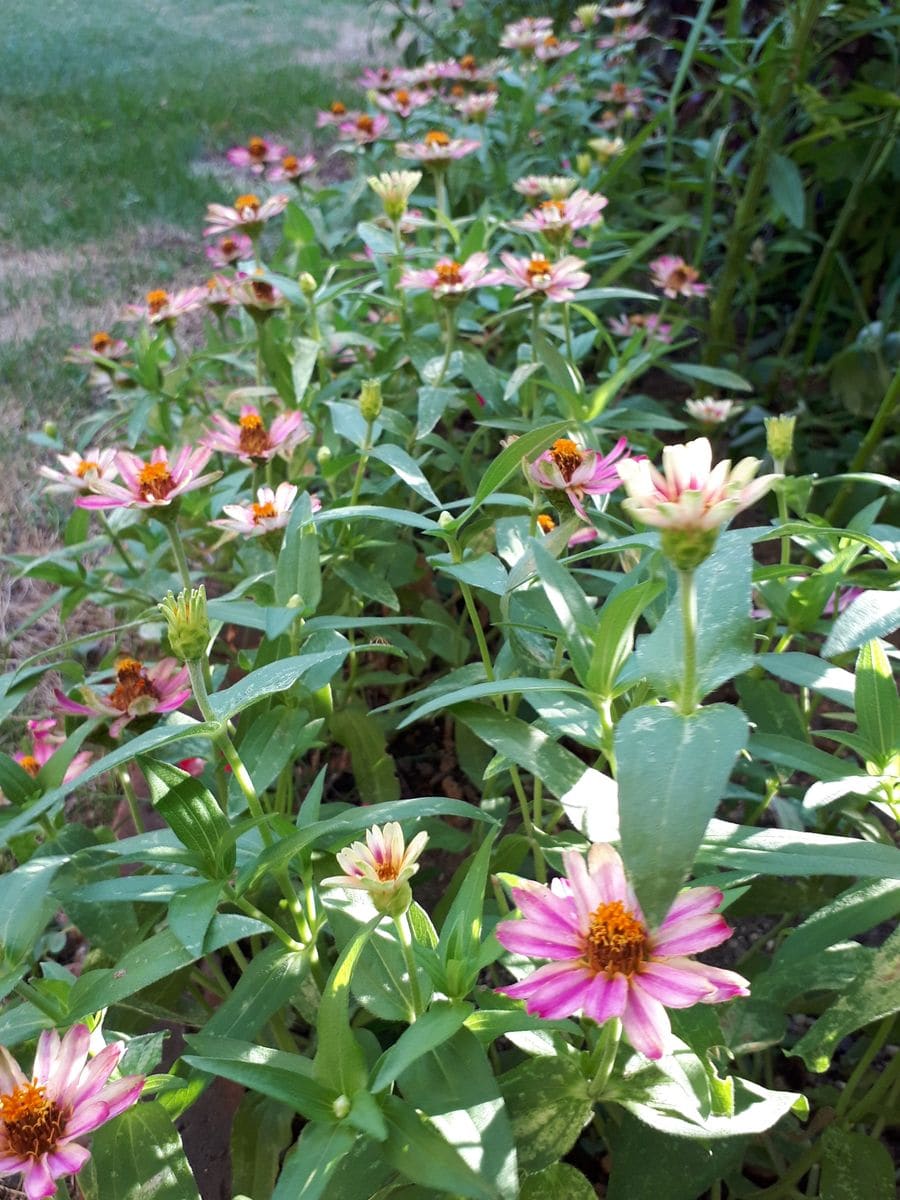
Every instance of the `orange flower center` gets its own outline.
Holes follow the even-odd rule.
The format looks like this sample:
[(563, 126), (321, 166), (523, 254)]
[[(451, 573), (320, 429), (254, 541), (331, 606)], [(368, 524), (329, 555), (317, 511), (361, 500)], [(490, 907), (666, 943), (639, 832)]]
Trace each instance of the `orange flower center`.
[(54, 1149), (63, 1135), (68, 1116), (56, 1103), (46, 1097), (44, 1087), (24, 1081), (11, 1093), (0, 1096), (0, 1118), (3, 1122), (10, 1148), (15, 1154), (36, 1160)]
[(596, 974), (600, 973), (633, 975), (645, 958), (647, 943), (647, 931), (633, 913), (627, 910), (620, 900), (600, 904), (591, 914), (585, 949), (585, 956), (588, 968)]
[(153, 316), (158, 314), (169, 303), (169, 295), (167, 291), (163, 289), (156, 289), (146, 293), (146, 300), (148, 307), (149, 314)]
[(112, 340), (109, 334), (104, 331), (100, 331), (91, 335), (91, 344), (92, 350), (96, 353), (102, 354), (106, 353), (112, 345)]
[(554, 212), (561, 218), (565, 217), (566, 209), (566, 204), (565, 200), (559, 199), (551, 199), (541, 202), (540, 207), (543, 211)]
[(265, 304), (271, 304), (275, 303), (275, 292), (273, 286), (266, 282), (258, 280), (253, 280), (250, 285), (255, 299), (260, 303)]
[(671, 288), (677, 291), (690, 283), (694, 282), (699, 276), (699, 272), (691, 266), (683, 265), (675, 268), (671, 271), (666, 278), (666, 285)]
[(628, 92), (627, 86), (624, 83), (618, 82), (611, 85), (610, 92), (612, 98), (618, 101), (626, 101)]
[(549, 534), (556, 526), (556, 524), (552, 517), (546, 514), (540, 514), (537, 519), (537, 523), (539, 527), (544, 534)]
[(253, 524), (259, 524), (266, 519), (274, 518), (278, 515), (275, 507), (272, 502), (266, 502), (264, 503), (252, 503), (251, 508), (253, 515)]
[(461, 266), (458, 262), (451, 260), (446, 260), (436, 264), (435, 269), (439, 284), (450, 286), (460, 285), (462, 283), (461, 272)]
[(436, 130), (429, 130), (424, 137), (424, 145), (432, 147), (439, 147), (444, 148), (449, 146), (450, 142), (450, 138), (448, 134), (442, 131)]
[(299, 161), (297, 157), (293, 155), (288, 155), (283, 157), (282, 162), (282, 168), (288, 172), (293, 172), (297, 170), (299, 166)]
[(227, 256), (230, 256), (234, 254), (239, 250), (236, 242), (234, 239), (226, 237), (220, 243), (220, 248), (223, 254)]
[(176, 485), (169, 471), (167, 462), (164, 460), (145, 464), (138, 473), (138, 481), (141, 492), (144, 499), (151, 497), (156, 500), (165, 500)]
[(363, 133), (372, 133), (374, 129), (374, 121), (373, 117), (367, 114), (363, 114), (357, 119), (356, 128)]
[[(244, 414), (239, 418), (240, 434), (239, 442), (241, 451), (251, 457), (261, 455), (270, 448), (269, 438), (261, 417), (257, 414)], [(274, 510), (263, 515), (275, 515)], [(254, 510), (259, 506), (254, 505)]]
[(396, 103), (404, 106), (408, 104), (410, 100), (409, 92), (403, 89), (394, 92), (393, 98)]
[(396, 880), (399, 874), (396, 863), (389, 859), (376, 864), (375, 871), (377, 877), (380, 882), (387, 882)]
[(140, 697), (147, 696), (159, 700), (159, 694), (153, 683), (149, 679), (140, 661), (130, 658), (124, 658), (117, 665), (117, 683), (109, 698), (110, 703), (120, 711), (127, 712), (131, 704)]
[(345, 105), (339, 101), (333, 101), (330, 106), (331, 113), (336, 116), (342, 116), (346, 114), (347, 110)]
[(454, 84), (450, 89), (452, 97), (461, 98), (466, 95), (466, 88), (461, 84)]
[[(36, 777), (40, 769), (40, 765), (37, 759), (32, 755), (26, 755), (18, 760), (18, 765), (32, 778)], [(0, 1099), (1, 1104), (3, 1099)]]
[(253, 194), (246, 194), (237, 197), (235, 201), (235, 208), (242, 216), (248, 208), (254, 214), (258, 212), (260, 207), (261, 202), (257, 196)]
[(544, 45), (549, 48), (554, 48), (559, 46), (559, 39), (553, 35), (549, 35), (544, 38)]
[(247, 149), (251, 157), (258, 160), (263, 160), (267, 152), (267, 145), (264, 139), (257, 137), (251, 137), (248, 142)]
[(99, 463), (91, 460), (82, 460), (76, 468), (75, 473), (79, 479), (84, 479), (91, 471), (99, 471)]
[(463, 70), (470, 71), (475, 69), (477, 64), (474, 55), (468, 54), (459, 59), (459, 65)]
[(559, 439), (553, 443), (550, 452), (551, 457), (566, 481), (570, 480), (576, 469), (582, 464), (582, 451), (574, 442), (568, 439)]
[(526, 271), (530, 281), (533, 283), (537, 277), (544, 277), (549, 276), (551, 269), (551, 265), (547, 259), (541, 256), (534, 256), (530, 261)]

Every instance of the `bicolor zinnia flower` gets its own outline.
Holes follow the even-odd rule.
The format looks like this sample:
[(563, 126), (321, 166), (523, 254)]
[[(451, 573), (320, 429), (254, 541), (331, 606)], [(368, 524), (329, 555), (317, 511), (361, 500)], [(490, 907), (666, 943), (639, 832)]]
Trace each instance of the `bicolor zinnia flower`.
[(78, 492), (89, 491), (97, 480), (114, 480), (119, 472), (115, 464), (116, 450), (91, 448), (83, 455), (76, 452), (56, 456), (63, 470), (58, 470), (45, 466), (38, 467), (38, 474), (51, 481), (45, 489), (49, 492)]
[(552, 34), (547, 34), (534, 48), (534, 56), (541, 61), (553, 61), (570, 54), (579, 48), (579, 43), (573, 40), (561, 40)]
[(404, 272), (399, 282), (401, 288), (415, 290), (430, 290), (436, 299), (452, 300), (479, 286), (483, 282), (488, 264), (487, 253), (475, 252), (463, 263), (448, 259), (439, 260), (433, 268), (419, 269), (409, 269)]
[(554, 243), (566, 242), (575, 230), (597, 224), (602, 221), (602, 211), (609, 204), (608, 197), (579, 188), (566, 199), (561, 198), (545, 200), (522, 219), (512, 221), (510, 225), (524, 230), (541, 234)]
[(278, 193), (263, 201), (254, 194), (249, 193), (236, 197), (233, 207), (215, 203), (208, 205), (206, 216), (207, 225), (204, 229), (204, 236), (210, 236), (237, 230), (253, 236), (260, 232), (267, 221), (283, 212), (290, 200), (290, 196), (284, 193)]
[(629, 314), (610, 319), (609, 324), (610, 330), (620, 336), (630, 337), (638, 330), (643, 330), (648, 337), (666, 344), (670, 344), (672, 340), (672, 325), (661, 321), (658, 314)]
[(311, 154), (299, 156), (292, 154), (286, 154), (268, 171), (268, 179), (272, 182), (276, 182), (288, 180), (298, 184), (303, 178), (315, 170), (317, 163), (315, 156)]
[(265, 169), (266, 165), (277, 161), (286, 151), (284, 146), (271, 140), (255, 136), (250, 138), (246, 146), (233, 147), (226, 152), (226, 158), (228, 162), (237, 167), (249, 168), (254, 174), (260, 174)]
[(541, 44), (545, 38), (552, 35), (553, 22), (551, 17), (525, 17), (505, 25), (499, 44), (502, 48), (516, 50), (528, 54), (533, 53), (537, 46)]
[(527, 296), (542, 297), (558, 302), (572, 299), (576, 291), (588, 285), (590, 278), (581, 259), (570, 255), (552, 263), (541, 254), (534, 254), (529, 258), (519, 258), (508, 252), (501, 252), (500, 258), (504, 266), (488, 273), (482, 281), (483, 285), (511, 285), (518, 288), (517, 299)]
[(121, 507), (150, 508), (169, 505), (185, 492), (204, 486), (218, 478), (220, 473), (199, 474), (207, 464), (212, 452), (206, 447), (181, 449), (171, 464), (165, 447), (159, 446), (152, 453), (147, 463), (131, 452), (121, 451), (116, 454), (116, 466), (122, 479), (121, 485), (101, 478), (91, 481), (92, 494), (80, 496), (75, 500), (76, 505), (90, 509)]
[(615, 464), (627, 453), (627, 441), (623, 436), (606, 456), (601, 456), (599, 452), (581, 447), (571, 440), (566, 438), (556, 440), (551, 447), (528, 466), (528, 475), (539, 488), (565, 492), (577, 513), (585, 521), (589, 520), (583, 504), (584, 496), (607, 494), (619, 487), (621, 483)]
[(601, 163), (605, 164), (624, 151), (626, 144), (622, 137), (609, 138), (601, 137), (590, 139), (587, 144)]
[(643, 9), (645, 5), (643, 0), (625, 0), (627, 1), (614, 6), (604, 7), (600, 9), (602, 15), (614, 21), (623, 21), (639, 14)]
[(410, 879), (419, 869), (418, 860), (428, 840), (428, 833), (418, 832), (407, 847), (401, 825), (396, 822), (389, 822), (382, 827), (374, 826), (366, 831), (366, 843), (354, 842), (337, 854), (337, 862), (345, 874), (322, 880), (322, 886), (335, 886), (367, 892), (379, 910), (395, 915), (405, 911), (411, 901)]
[(148, 669), (137, 659), (125, 657), (116, 664), (116, 684), (108, 694), (102, 695), (85, 685), (79, 689), (84, 703), (75, 702), (57, 689), (54, 694), (61, 711), (75, 715), (114, 717), (109, 731), (112, 737), (118, 737), (125, 725), (135, 718), (171, 712), (180, 708), (192, 695), (187, 667), (183, 666), (173, 657), (163, 659)]
[[(36, 720), (27, 720), (27, 727), (33, 745), (30, 752), (17, 752), (12, 756), (21, 768), (34, 778), (65, 741), (64, 736), (55, 732), (57, 725), (56, 718), (44, 718)], [(91, 751), (79, 751), (72, 759), (64, 775), (63, 781), (68, 782), (82, 774), (93, 758)]]
[(715, 531), (736, 514), (759, 500), (771, 487), (778, 475), (755, 476), (761, 461), (748, 456), (732, 468), (730, 460), (724, 460), (712, 467), (712, 448), (707, 438), (699, 438), (688, 443), (664, 447), (662, 473), (647, 459), (627, 459), (617, 464), (617, 471), (628, 494), (622, 505), (634, 520), (665, 530)]
[(740, 402), (732, 399), (717, 399), (711, 396), (691, 399), (685, 400), (685, 409), (692, 418), (703, 425), (714, 426), (724, 424), (739, 412), (743, 406)]
[(222, 414), (215, 414), (212, 419), (215, 429), (208, 432), (201, 438), (201, 444), (212, 450), (235, 455), (245, 462), (256, 460), (266, 461), (278, 454), (288, 455), (296, 446), (310, 436), (300, 411), (279, 414), (267, 429), (259, 410), (251, 405), (243, 405), (237, 423), (231, 421)]
[(224, 266), (233, 264), (238, 261), (251, 258), (253, 254), (252, 241), (246, 234), (235, 233), (224, 237), (214, 244), (206, 247), (205, 252), (206, 256), (214, 266)]
[(454, 101), (454, 107), (464, 119), (480, 124), (484, 122), (487, 116), (496, 106), (498, 99), (497, 92), (474, 93)]
[(127, 305), (123, 314), (130, 319), (145, 319), (151, 324), (173, 321), (182, 316), (201, 307), (204, 301), (203, 289), (199, 287), (191, 287), (171, 294), (166, 289), (154, 289), (145, 294), (145, 303)]
[(348, 120), (339, 125), (339, 136), (344, 140), (353, 141), (359, 146), (367, 145), (376, 141), (384, 135), (390, 126), (389, 118), (383, 114), (377, 114), (373, 115), (362, 113), (354, 119)]
[(384, 110), (395, 114), (403, 119), (408, 118), (413, 111), (429, 103), (432, 98), (432, 93), (422, 88), (416, 89), (401, 88), (388, 92), (374, 92), (372, 98), (375, 103)]
[(55, 1180), (80, 1172), (91, 1154), (79, 1140), (137, 1102), (145, 1083), (142, 1076), (127, 1076), (108, 1082), (125, 1049), (124, 1043), (110, 1043), (88, 1062), (90, 1034), (86, 1024), (74, 1025), (61, 1040), (54, 1029), (40, 1034), (30, 1080), (7, 1050), (0, 1045), (0, 1175), (21, 1174), (26, 1200), (44, 1200), (57, 1194)]
[(481, 148), (481, 143), (477, 140), (461, 138), (453, 138), (442, 130), (430, 130), (424, 136), (423, 141), (414, 143), (398, 142), (395, 149), (399, 157), (417, 160), (428, 166), (435, 167), (446, 166), (450, 161), (459, 159)]
[(666, 1008), (687, 1008), (699, 1003), (717, 1003), (750, 994), (748, 982), (736, 973), (696, 962), (690, 956), (723, 943), (732, 931), (717, 910), (724, 896), (714, 887), (694, 887), (681, 892), (658, 928), (649, 928), (618, 854), (610, 845), (594, 844), (586, 856), (574, 849), (563, 853), (566, 877), (555, 879), (549, 887), (533, 883), (513, 889), (513, 897), (524, 919), (502, 921), (495, 930), (499, 942), (513, 953), (551, 960), (520, 982), (497, 990), (525, 1002), (527, 1011), (547, 1020), (582, 1015), (600, 1023), (619, 1017), (631, 1046), (650, 1058), (658, 1059), (666, 1052), (671, 1030)]
[[(224, 529), (229, 532), (251, 537), (260, 536), (282, 528), (288, 523), (290, 512), (298, 490), (296, 486), (283, 481), (275, 490), (264, 486), (257, 490), (257, 502), (246, 504), (230, 504), (222, 507), (227, 516), (210, 522), (213, 526)], [(322, 505), (313, 497), (313, 512)]]
[(650, 263), (651, 279), (654, 286), (662, 290), (667, 297), (672, 298), (679, 296), (704, 296), (709, 289), (709, 285), (698, 283), (699, 273), (695, 268), (687, 264), (681, 256), (664, 255)]

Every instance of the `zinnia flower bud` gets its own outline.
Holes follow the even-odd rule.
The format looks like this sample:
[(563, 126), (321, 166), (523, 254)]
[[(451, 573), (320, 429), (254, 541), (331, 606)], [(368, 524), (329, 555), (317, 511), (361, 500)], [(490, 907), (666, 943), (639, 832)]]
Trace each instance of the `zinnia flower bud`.
[(313, 296), (317, 289), (318, 285), (313, 275), (308, 272), (303, 272), (298, 279), (300, 289), (304, 296), (309, 297)]
[(765, 419), (765, 424), (767, 439), (767, 449), (780, 473), (783, 472), (784, 466), (793, 451), (793, 444), (796, 416), (788, 415), (782, 415)]
[(163, 614), (167, 622), (169, 643), (176, 656), (186, 663), (204, 658), (211, 636), (207, 608), (205, 589), (202, 585), (194, 589), (181, 591), (176, 599), (172, 592), (168, 593), (165, 600), (157, 606)]
[(360, 411), (367, 424), (374, 424), (381, 412), (383, 406), (381, 388), (381, 383), (379, 379), (363, 380), (359, 402)]

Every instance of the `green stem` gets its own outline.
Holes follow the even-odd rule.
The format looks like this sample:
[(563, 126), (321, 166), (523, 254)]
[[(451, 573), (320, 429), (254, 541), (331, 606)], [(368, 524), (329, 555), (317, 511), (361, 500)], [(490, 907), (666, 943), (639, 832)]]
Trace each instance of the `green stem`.
[(895, 1015), (891, 1014), (882, 1020), (870, 1041), (863, 1055), (851, 1074), (842, 1092), (835, 1109), (835, 1119), (842, 1117), (849, 1108), (851, 1099), (874, 1059), (880, 1051), (887, 1040), (894, 1023)]
[[(449, 220), (448, 199), (445, 173), (443, 169), (434, 169), (433, 173), (435, 193), (435, 205), (436, 213)], [(440, 246), (442, 227), (439, 223), (436, 229), (436, 245)]]
[(190, 589), (192, 585), (190, 570), (183, 543), (174, 518), (163, 520), (170, 542), (178, 571), (184, 588)]
[(599, 1039), (593, 1055), (597, 1062), (593, 1077), (588, 1085), (587, 1091), (589, 1096), (596, 1100), (600, 1097), (611, 1075), (619, 1045), (622, 1031), (621, 1021), (616, 1017), (606, 1022), (601, 1028)]
[(350, 507), (355, 506), (358, 502), (367, 464), (372, 442), (373, 422), (367, 422), (364, 442), (360, 452), (360, 458), (358, 462), (350, 497)]
[(32, 1005), (51, 1019), (56, 1026), (63, 1020), (64, 1013), (60, 1005), (50, 997), (43, 995), (40, 991), (24, 981), (20, 981), (13, 989), (23, 1000)]
[[(776, 498), (780, 525), (786, 525), (789, 518), (786, 493), (785, 492), (785, 463), (777, 460), (774, 463), (775, 472), (782, 477), (776, 482)], [(790, 564), (790, 535), (785, 535), (780, 539), (781, 549), (780, 561), (782, 565), (786, 566)]]
[(683, 691), (680, 707), (681, 713), (686, 716), (690, 715), (697, 709), (697, 666), (696, 645), (697, 623), (697, 601), (695, 576), (693, 570), (678, 570), (680, 589), (684, 651)]
[(139, 809), (137, 796), (134, 789), (129, 772), (125, 769), (121, 769), (117, 774), (125, 797), (131, 819), (137, 833), (140, 834), (145, 832), (145, 827)]
[(409, 978), (411, 1018), (413, 1023), (423, 1010), (423, 1003), (417, 973), (411, 927), (407, 916), (404, 912), (402, 916), (394, 918), (394, 923), (403, 953), (404, 960)]
[(574, 370), (577, 370), (574, 360), (572, 343), (571, 326), (570, 310), (568, 301), (562, 304), (562, 311), (566, 351), (567, 360)]
[[(864, 470), (876, 448), (880, 443), (890, 421), (897, 414), (898, 402), (900, 402), (900, 368), (898, 368), (867, 433), (852, 460), (849, 467), (849, 473), (855, 473)], [(853, 484), (847, 481), (838, 492), (825, 514), (825, 519), (832, 527), (840, 517), (852, 490)]]
[(106, 534), (114, 546), (121, 558), (129, 574), (133, 577), (138, 576), (139, 572), (133, 561), (125, 548), (124, 544), (119, 536), (113, 529), (108, 519), (102, 510), (98, 510), (98, 516)]
[(305, 948), (302, 942), (297, 941), (291, 937), (283, 927), (244, 897), (236, 895), (230, 887), (226, 886), (223, 893), (227, 899), (247, 915), (265, 924), (278, 939), (292, 952), (300, 952)]
[(439, 373), (434, 385), (436, 387), (441, 387), (450, 364), (455, 342), (456, 324), (456, 319), (454, 311), (448, 308), (445, 312), (444, 320), (445, 324), (445, 352)]

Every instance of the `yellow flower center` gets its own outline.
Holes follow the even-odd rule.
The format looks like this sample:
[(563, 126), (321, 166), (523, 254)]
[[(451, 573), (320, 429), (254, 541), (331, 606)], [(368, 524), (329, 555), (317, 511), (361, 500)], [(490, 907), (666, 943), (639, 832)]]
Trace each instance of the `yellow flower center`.
[(37, 759), (32, 755), (25, 755), (18, 761), (18, 765), (32, 778), (36, 777), (40, 769), (40, 765)]
[(356, 126), (359, 131), (364, 133), (371, 134), (374, 129), (374, 121), (373, 117), (367, 114), (363, 114), (357, 119)]
[(335, 116), (342, 116), (346, 114), (347, 110), (345, 105), (339, 101), (333, 101), (330, 106), (330, 111)]
[(526, 271), (530, 281), (533, 283), (536, 278), (545, 278), (550, 275), (551, 265), (547, 259), (541, 256), (534, 256), (530, 261)]
[(251, 508), (253, 515), (253, 524), (259, 524), (265, 519), (274, 518), (278, 515), (275, 507), (272, 502), (266, 502), (264, 503), (252, 503)]
[(259, 210), (261, 202), (257, 196), (253, 194), (245, 194), (237, 197), (235, 201), (235, 209), (243, 216), (246, 210), (250, 210), (252, 214), (256, 214)]
[(152, 316), (156, 315), (169, 303), (169, 295), (167, 291), (163, 289), (156, 289), (146, 293), (146, 300), (148, 307), (149, 314)]
[(552, 517), (546, 514), (542, 514), (537, 517), (537, 523), (539, 527), (544, 534), (548, 534), (556, 528), (556, 524)]
[(247, 149), (251, 157), (258, 160), (264, 160), (267, 150), (267, 145), (263, 138), (257, 137), (251, 137), (247, 145)]
[(461, 266), (458, 262), (451, 260), (446, 260), (436, 264), (435, 271), (440, 285), (449, 286), (459, 285), (462, 283), (461, 272)]
[[(261, 417), (256, 413), (242, 415), (239, 419), (240, 433), (239, 445), (242, 452), (252, 457), (262, 454), (270, 448), (269, 438)], [(274, 511), (265, 515), (275, 515)]]
[(79, 479), (83, 479), (91, 472), (99, 471), (99, 463), (91, 460), (82, 460), (76, 468), (75, 473)]
[(439, 130), (429, 130), (424, 137), (424, 145), (431, 147), (437, 147), (444, 148), (449, 146), (450, 142), (450, 138), (448, 134)]
[(551, 457), (566, 481), (570, 480), (575, 470), (582, 464), (582, 451), (574, 442), (568, 439), (559, 439), (553, 443), (550, 452)]
[(166, 460), (145, 464), (138, 473), (138, 482), (142, 495), (145, 499), (151, 497), (156, 500), (163, 500), (169, 495), (176, 485), (169, 471), (167, 462)]
[(149, 679), (140, 661), (132, 658), (124, 658), (118, 662), (116, 670), (117, 680), (116, 686), (108, 698), (110, 703), (120, 711), (126, 712), (134, 701), (143, 696), (149, 696), (154, 699), (159, 699), (159, 694), (153, 683)]
[(55, 1102), (46, 1097), (44, 1087), (25, 1081), (11, 1093), (0, 1096), (0, 1119), (3, 1123), (10, 1148), (15, 1154), (36, 1160), (54, 1149), (63, 1135), (67, 1119), (66, 1113)]
[(596, 974), (600, 973), (633, 975), (646, 957), (647, 930), (633, 913), (627, 910), (620, 900), (600, 904), (591, 914), (585, 949), (585, 956), (588, 968)]
[(287, 172), (295, 172), (299, 166), (299, 161), (297, 157), (293, 155), (285, 155), (282, 160), (282, 168)]
[(91, 347), (94, 352), (100, 354), (104, 354), (109, 350), (112, 345), (112, 339), (108, 333), (104, 331), (100, 331), (91, 335)]
[(387, 882), (396, 880), (398, 876), (397, 864), (389, 859), (375, 865), (375, 872), (380, 882)]

